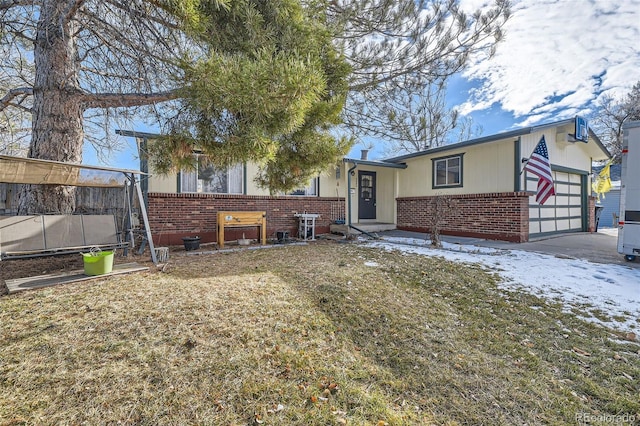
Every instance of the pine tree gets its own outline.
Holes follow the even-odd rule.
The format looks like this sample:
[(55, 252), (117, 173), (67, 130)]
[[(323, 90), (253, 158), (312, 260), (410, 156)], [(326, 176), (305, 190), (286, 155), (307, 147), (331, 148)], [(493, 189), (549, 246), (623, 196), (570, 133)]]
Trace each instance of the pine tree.
[[(0, 97), (0, 112), (10, 109), (28, 111), (31, 115), (30, 157), (74, 163), (81, 163), (87, 121), (97, 116), (106, 117), (121, 113), (156, 117), (169, 136), (159, 153), (168, 155), (157, 161), (164, 166), (179, 166), (187, 157), (186, 149), (200, 144), (210, 155), (211, 161), (222, 162), (238, 159), (273, 159), (282, 142), (303, 128), (313, 112), (315, 126), (306, 130), (324, 135), (313, 140), (325, 144), (323, 152), (344, 152), (345, 142), (331, 138), (321, 114), (326, 111), (315, 104), (325, 103), (339, 109), (345, 96), (343, 91), (330, 92), (329, 87), (340, 88), (339, 80), (348, 74), (348, 66), (331, 44), (323, 23), (294, 0), (255, 1), (251, 0), (30, 0), (0, 0), (0, 35), (5, 59), (0, 66), (0, 81), (7, 92)], [(42, 212), (68, 213), (74, 211), (75, 201), (73, 187), (43, 186), (24, 186), (21, 193), (19, 213)]]

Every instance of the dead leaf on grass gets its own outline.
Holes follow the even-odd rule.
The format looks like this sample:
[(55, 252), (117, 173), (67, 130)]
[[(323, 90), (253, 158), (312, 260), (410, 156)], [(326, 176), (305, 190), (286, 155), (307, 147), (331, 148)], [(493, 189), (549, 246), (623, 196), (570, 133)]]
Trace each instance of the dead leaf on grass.
[(281, 411), (284, 410), (284, 406), (281, 404), (279, 404), (268, 410), (267, 411), (268, 414), (273, 414)]
[(573, 347), (572, 350), (579, 355), (587, 357), (591, 356), (592, 355), (588, 352), (579, 348), (575, 347)]
[(525, 346), (530, 348), (534, 347), (534, 345), (529, 339), (525, 339), (520, 342), (523, 346)]
[(613, 357), (614, 359), (619, 361), (628, 362), (626, 358), (623, 357), (616, 353), (615, 353)]
[(633, 377), (630, 375), (624, 372), (622, 372), (622, 375), (626, 378), (631, 381), (633, 381)]
[(278, 374), (279, 377), (285, 378), (289, 378), (291, 373), (291, 367), (290, 365), (286, 365), (284, 370), (279, 373)]

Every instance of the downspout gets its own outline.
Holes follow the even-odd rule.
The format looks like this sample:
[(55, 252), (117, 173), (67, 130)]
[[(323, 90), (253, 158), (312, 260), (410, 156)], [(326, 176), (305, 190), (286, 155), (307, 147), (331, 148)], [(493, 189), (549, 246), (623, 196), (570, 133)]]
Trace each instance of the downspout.
[(521, 158), (521, 137), (518, 137), (518, 139), (514, 141), (514, 192), (520, 192), (521, 188), (521, 173), (520, 168), (522, 163)]
[(358, 228), (352, 224), (352, 216), (351, 218), (352, 213), (351, 204), (352, 206), (351, 197), (351, 173), (357, 168), (358, 162), (352, 160), (353, 166), (347, 172), (347, 187), (348, 205), (347, 224), (348, 228), (353, 229), (363, 234), (364, 234), (373, 239), (379, 239), (379, 237), (372, 234), (368, 232)]
[(352, 226), (352, 217), (351, 184), (351, 175), (357, 167), (357, 162), (353, 161), (353, 167), (349, 168), (347, 172), (347, 188), (348, 206), (347, 219), (348, 217), (347, 224), (350, 229)]

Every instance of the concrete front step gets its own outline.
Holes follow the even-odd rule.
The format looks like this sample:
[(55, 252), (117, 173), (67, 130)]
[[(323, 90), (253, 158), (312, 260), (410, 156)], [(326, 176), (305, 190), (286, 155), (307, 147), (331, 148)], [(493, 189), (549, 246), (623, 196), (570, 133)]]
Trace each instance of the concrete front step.
[[(380, 232), (392, 230), (396, 230), (396, 225), (391, 223), (354, 223), (353, 226), (363, 231), (370, 233)], [(362, 233), (355, 229), (349, 227), (345, 224), (337, 225), (339, 224), (330, 224), (330, 232), (333, 233), (346, 235), (350, 234), (355, 235)]]

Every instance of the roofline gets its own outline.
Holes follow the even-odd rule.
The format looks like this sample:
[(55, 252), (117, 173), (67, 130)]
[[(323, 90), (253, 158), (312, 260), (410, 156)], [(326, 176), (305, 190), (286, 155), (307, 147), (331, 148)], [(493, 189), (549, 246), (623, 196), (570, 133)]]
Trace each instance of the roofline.
[[(573, 123), (576, 117), (568, 119), (514, 130), (500, 133), (457, 143), (442, 146), (386, 159), (382, 161), (391, 162), (398, 162), (412, 158), (465, 147), (511, 138), (518, 137), (551, 127), (556, 127)], [(603, 152), (610, 158), (613, 157), (600, 140), (596, 134), (589, 128), (589, 135)]]
[(355, 165), (362, 165), (371, 166), (392, 168), (401, 169), (405, 169), (409, 166), (403, 163), (391, 163), (387, 161), (379, 160), (366, 160), (347, 158), (343, 158), (343, 163), (351, 163)]
[(116, 134), (127, 137), (131, 137), (150, 138), (154, 139), (158, 138), (162, 136), (161, 134), (154, 133), (142, 132), (131, 130), (126, 130), (116, 129), (115, 132)]
[(53, 164), (77, 168), (95, 170), (113, 172), (118, 172), (126, 174), (130, 174), (147, 175), (147, 173), (142, 172), (138, 170), (122, 169), (107, 167), (90, 165), (69, 163), (57, 161), (50, 160), (19, 157), (8, 156), (4, 155), (0, 155), (0, 159), (4, 159), (8, 161), (12, 161), (30, 163)]
[(508, 138), (515, 137), (530, 133), (531, 128), (526, 129), (521, 129), (488, 136), (457, 143), (438, 147), (390, 158), (383, 160), (389, 162), (397, 162), (412, 158), (430, 154), (479, 144), (486, 143)]
[(640, 127), (640, 120), (635, 120), (633, 121), (628, 121), (623, 124), (622, 128), (625, 129)]
[(591, 137), (595, 140), (594, 141), (607, 156), (610, 160), (613, 156), (609, 151), (604, 145), (596, 134), (590, 129), (588, 129), (589, 135)]
[[(536, 131), (548, 127), (556, 127), (560, 125), (570, 124), (573, 123), (576, 118), (575, 117), (561, 121), (531, 127), (531, 132)], [(591, 128), (588, 128), (588, 133), (590, 138), (592, 138), (598, 147), (606, 154), (608, 158), (612, 158), (611, 154)]]
[[(350, 163), (363, 165), (383, 167), (404, 169), (408, 167), (404, 164), (391, 163), (387, 162), (378, 160), (363, 160), (359, 159), (343, 158), (344, 163)], [(151, 133), (135, 131), (131, 130), (126, 130), (116, 129), (115, 133), (119, 135), (128, 137), (145, 138), (149, 138), (153, 139), (161, 137), (163, 135)]]
[[(574, 123), (575, 117), (558, 121), (509, 131), (452, 144), (403, 155), (380, 160), (365, 160), (345, 158), (342, 161), (372, 166), (386, 167), (395, 168), (406, 168), (406, 164), (404, 167), (398, 167), (397, 164), (407, 159), (428, 155), (455, 149), (487, 143), (509, 138), (522, 136), (528, 134), (550, 127), (556, 127)], [(116, 134), (129, 137), (149, 138), (153, 139), (161, 137), (163, 135), (152, 133), (116, 129)], [(608, 158), (612, 158), (611, 154), (601, 141), (597, 135), (589, 128), (589, 135)]]

